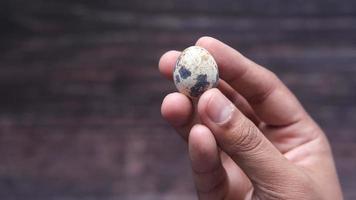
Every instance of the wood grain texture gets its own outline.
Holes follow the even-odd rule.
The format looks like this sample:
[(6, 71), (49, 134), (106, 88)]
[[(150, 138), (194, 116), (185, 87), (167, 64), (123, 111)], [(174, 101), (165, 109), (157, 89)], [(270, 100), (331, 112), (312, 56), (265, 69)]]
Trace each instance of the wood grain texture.
[(170, 49), (182, 49), (194, 43), (199, 36), (208, 35), (221, 39), (257, 62), (276, 72), (298, 97), (306, 108), (326, 132), (330, 139), (346, 199), (356, 199), (356, 172), (356, 133), (356, 2), (329, 0), (264, 1), (258, 0), (196, 1), (159, 0), (145, 1), (102, 1), (36, 0), (32, 1), (18, 0), (6, 0), (0, 2), (0, 94), (0, 199), (69, 199), (196, 199), (185, 145), (169, 126), (160, 118), (160, 104), (164, 95), (174, 90), (173, 84), (164, 79), (158, 74), (157, 63), (161, 54)]

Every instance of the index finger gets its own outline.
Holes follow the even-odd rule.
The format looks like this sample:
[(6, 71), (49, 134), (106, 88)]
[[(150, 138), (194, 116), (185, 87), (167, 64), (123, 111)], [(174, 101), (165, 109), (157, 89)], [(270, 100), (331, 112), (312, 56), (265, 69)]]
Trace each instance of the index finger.
[(171, 50), (162, 55), (159, 61), (159, 71), (168, 79), (172, 79), (172, 75), (173, 69), (178, 58), (181, 53), (180, 51)]
[(289, 125), (299, 121), (303, 118), (305, 112), (301, 105), (294, 95), (289, 90), (277, 77), (275, 74), (265, 68), (260, 66), (248, 59), (231, 47), (211, 37), (202, 37), (197, 41), (196, 45), (207, 49), (214, 57), (219, 67), (220, 78), (224, 79), (229, 84), (248, 101), (259, 118), (267, 124), (270, 125), (280, 126)]

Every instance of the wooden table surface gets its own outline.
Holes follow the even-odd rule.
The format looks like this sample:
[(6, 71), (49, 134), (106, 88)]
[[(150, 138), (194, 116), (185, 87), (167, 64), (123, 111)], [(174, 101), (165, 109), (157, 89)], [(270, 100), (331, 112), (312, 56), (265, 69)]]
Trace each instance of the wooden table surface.
[(149, 200), (170, 199), (196, 199), (188, 160), (186, 146), (160, 116), (160, 103), (165, 94), (174, 91), (173, 84), (161, 77), (157, 69), (157, 63), (161, 54), (170, 49), (182, 49), (193, 44), (200, 36), (207, 35), (216, 37), (229, 44), (257, 62), (276, 72), (298, 97), (306, 108), (327, 133), (331, 143), (343, 189), (346, 199), (356, 199), (356, 8), (356, 1), (316, 0), (275, 1), (247, 0), (204, 1), (170, 0), (131, 1), (109, 0), (105, 1), (39, 0), (2, 0), (0, 6), (0, 199), (54, 200), (129, 199)]

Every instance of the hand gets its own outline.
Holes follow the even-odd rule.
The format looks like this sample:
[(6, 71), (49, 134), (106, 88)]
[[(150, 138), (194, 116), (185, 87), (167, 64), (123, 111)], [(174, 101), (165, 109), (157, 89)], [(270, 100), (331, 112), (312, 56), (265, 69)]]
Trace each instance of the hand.
[[(216, 60), (219, 67), (220, 79), (218, 89), (207, 90), (200, 98), (196, 109), (187, 97), (179, 93), (173, 93), (166, 96), (162, 104), (161, 111), (163, 116), (188, 143), (193, 174), (199, 199), (298, 199), (329, 199), (333, 200), (342, 199), (342, 195), (329, 144), (323, 132), (305, 111), (296, 98), (280, 80), (270, 71), (260, 66), (248, 59), (232, 48), (217, 40), (209, 37), (203, 37), (198, 40), (196, 45), (206, 48)], [(174, 65), (180, 53), (176, 51), (169, 51), (161, 57), (159, 65), (160, 72), (171, 80)], [(202, 124), (196, 124), (197, 116)]]

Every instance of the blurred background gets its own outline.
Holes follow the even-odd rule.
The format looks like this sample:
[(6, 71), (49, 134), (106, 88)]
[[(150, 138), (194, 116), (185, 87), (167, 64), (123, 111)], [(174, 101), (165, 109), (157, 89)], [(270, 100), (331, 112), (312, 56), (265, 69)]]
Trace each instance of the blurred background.
[(346, 199), (356, 199), (356, 114), (356, 1), (334, 0), (296, 0), (292, 1), (278, 0), (225, 0), (221, 1), (153, 0), (148, 1), (94, 0), (89, 1), (77, 0), (1, 0), (0, 6), (0, 199), (25, 199), (30, 200), (55, 199), (78, 199), (82, 200), (97, 199), (149, 200), (172, 199), (196, 199), (185, 144), (181, 140), (160, 116), (160, 102), (166, 94), (175, 90), (173, 84), (160, 76), (157, 67), (160, 55), (170, 49), (181, 50), (193, 44), (201, 36), (207, 35), (215, 37), (229, 44), (247, 56), (277, 73), (299, 98), (305, 107), (326, 132), (331, 143), (343, 189)]

